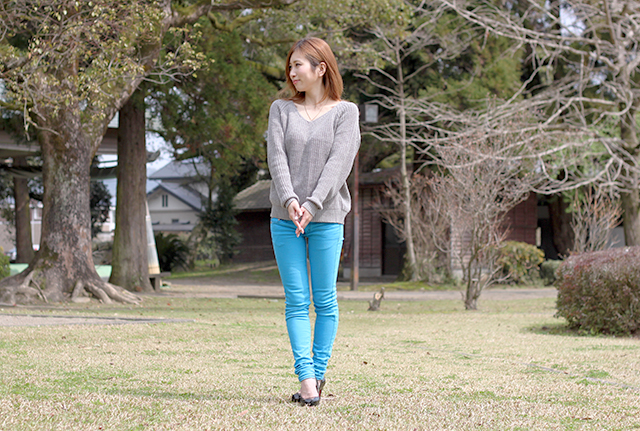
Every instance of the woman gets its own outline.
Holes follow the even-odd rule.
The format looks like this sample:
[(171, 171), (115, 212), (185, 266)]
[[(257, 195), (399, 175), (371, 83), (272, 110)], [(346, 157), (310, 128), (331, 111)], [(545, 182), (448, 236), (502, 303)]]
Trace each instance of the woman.
[[(272, 180), (270, 194), (271, 205), (271, 236), (278, 267), (285, 292), (285, 317), (294, 359), (295, 372), (301, 384), (300, 391), (292, 396), (292, 401), (311, 406), (318, 404), (325, 381), (324, 377), (338, 327), (338, 308), (336, 288), (337, 274), (344, 234), (344, 220), (350, 210), (351, 200), (346, 182), (360, 144), (359, 113), (355, 104), (341, 100), (343, 84), (334, 55), (326, 42), (317, 38), (305, 38), (294, 44), (287, 57), (287, 86), (293, 97), (274, 101), (270, 110), (268, 137), (268, 162)], [(310, 297), (310, 282), (316, 316), (312, 346), (311, 328), (309, 315)]]

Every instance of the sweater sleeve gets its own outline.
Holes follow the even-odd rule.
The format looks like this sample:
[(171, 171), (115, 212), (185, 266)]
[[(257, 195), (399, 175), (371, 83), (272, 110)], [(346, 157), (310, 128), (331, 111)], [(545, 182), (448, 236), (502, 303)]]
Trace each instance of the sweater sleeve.
[(284, 140), (284, 128), (282, 123), (282, 119), (279, 100), (277, 100), (271, 104), (269, 118), (267, 140), (267, 156), (269, 169), (272, 179), (273, 184), (281, 206), (286, 209), (293, 199), (299, 200), (293, 189), (288, 159), (286, 152)]
[(314, 217), (317, 210), (322, 210), (324, 202), (329, 198), (334, 197), (345, 183), (352, 169), (355, 157), (360, 146), (359, 112), (357, 106), (349, 102), (338, 123), (335, 134), (334, 140), (329, 157), (323, 169), (316, 186), (311, 195), (303, 205)]

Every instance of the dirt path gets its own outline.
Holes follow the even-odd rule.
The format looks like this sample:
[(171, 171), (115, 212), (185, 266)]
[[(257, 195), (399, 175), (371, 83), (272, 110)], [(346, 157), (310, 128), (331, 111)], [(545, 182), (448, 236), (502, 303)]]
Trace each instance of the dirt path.
[[(213, 280), (204, 278), (178, 279), (170, 281), (170, 286), (152, 295), (183, 297), (212, 298), (284, 298), (283, 287), (278, 283), (265, 283), (255, 284), (229, 277), (222, 279), (217, 278)], [(487, 290), (482, 293), (481, 299), (490, 300), (509, 300), (543, 298), (555, 298), (558, 292), (554, 287), (544, 288), (527, 289), (519, 288), (500, 288)], [(385, 296), (386, 300), (401, 301), (456, 300), (461, 299), (461, 291), (386, 291)], [(373, 291), (349, 291), (349, 282), (338, 282), (338, 300), (350, 300), (367, 301), (373, 297)]]
[[(170, 285), (162, 288), (159, 292), (149, 293), (144, 296), (152, 296), (192, 298), (261, 298), (284, 299), (283, 287), (277, 282), (252, 282), (236, 275), (214, 277), (216, 278), (190, 278), (171, 280)], [(119, 318), (52, 315), (37, 314), (44, 307), (21, 307), (26, 313), (15, 314), (16, 308), (11, 308), (11, 313), (3, 313), (0, 308), (0, 326), (39, 326), (62, 325), (97, 324), (166, 323), (188, 321), (181, 319)], [(521, 289), (500, 289), (488, 290), (482, 293), (481, 300), (514, 300), (544, 298), (555, 298), (558, 292), (555, 288)], [(423, 301), (446, 300), (461, 300), (461, 291), (387, 291), (385, 295), (385, 301)], [(374, 291), (349, 291), (349, 282), (338, 282), (338, 300), (343, 301), (347, 300), (368, 302), (373, 297)], [(54, 307), (48, 306), (49, 312)]]

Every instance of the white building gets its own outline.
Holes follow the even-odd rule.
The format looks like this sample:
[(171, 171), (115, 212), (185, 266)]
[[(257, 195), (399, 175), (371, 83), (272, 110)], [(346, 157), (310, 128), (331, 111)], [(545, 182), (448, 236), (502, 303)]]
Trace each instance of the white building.
[(209, 167), (201, 163), (197, 163), (192, 160), (185, 161), (172, 161), (148, 177), (149, 181), (156, 181), (157, 185), (146, 195), (154, 232), (190, 232), (198, 222), (198, 216), (204, 209), (204, 204), (208, 195), (208, 188), (202, 177), (209, 177)]

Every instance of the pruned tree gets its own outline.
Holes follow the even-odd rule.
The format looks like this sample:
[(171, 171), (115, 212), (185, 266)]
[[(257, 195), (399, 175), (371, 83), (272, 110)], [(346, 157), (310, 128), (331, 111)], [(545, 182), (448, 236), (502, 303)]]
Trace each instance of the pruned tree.
[(573, 192), (574, 195), (571, 208), (571, 225), (574, 235), (574, 242), (573, 253), (579, 253), (603, 250), (611, 246), (613, 229), (620, 224), (620, 219), (622, 212), (618, 198), (611, 195), (601, 188), (586, 187)]
[(451, 276), (451, 269), (448, 255), (438, 248), (437, 243), (433, 238), (444, 238), (450, 233), (451, 223), (443, 217), (434, 217), (431, 194), (434, 178), (432, 173), (420, 173), (412, 175), (409, 189), (410, 193), (411, 229), (407, 229), (404, 213), (406, 198), (399, 177), (394, 178), (387, 182), (384, 190), (378, 198), (374, 206), (385, 222), (394, 228), (402, 242), (409, 242), (407, 235), (411, 234), (416, 258), (415, 275), (418, 280), (430, 282), (440, 282)]
[[(101, 281), (92, 263), (89, 206), (89, 167), (111, 119), (150, 72), (161, 66), (168, 70), (186, 64), (176, 55), (165, 59), (164, 65), (157, 64), (164, 35), (173, 28), (193, 23), (199, 17), (213, 10), (289, 3), (293, 0), (270, 1), (224, 2), (203, 1), (175, 6), (168, 0), (145, 0), (131, 1), (97, 0), (86, 2), (67, 0), (24, 0), (1, 3), (0, 8), (0, 76), (7, 92), (2, 104), (7, 108), (24, 112), (25, 126), (36, 136), (41, 147), (43, 160), (44, 208), (40, 249), (27, 269), (22, 273), (4, 280), (0, 286), (0, 301), (13, 304), (38, 298), (51, 301), (67, 301), (84, 288), (106, 303), (111, 301), (138, 302), (139, 298), (117, 286)], [(193, 57), (188, 43), (180, 47), (187, 66)]]
[[(510, 145), (509, 137), (486, 137), (483, 133), (452, 145), (434, 147), (436, 170), (429, 184), (428, 202), (424, 207), (424, 226), (432, 226), (432, 239), (437, 247), (449, 256), (454, 274), (459, 271), (465, 288), (463, 298), (467, 310), (475, 310), (480, 296), (484, 289), (502, 280), (501, 268), (497, 263), (500, 245), (508, 233), (509, 228), (504, 221), (508, 211), (527, 198), (530, 191), (540, 180), (540, 176), (527, 160), (518, 159), (521, 148)], [(436, 228), (444, 224), (450, 227), (447, 231)]]

